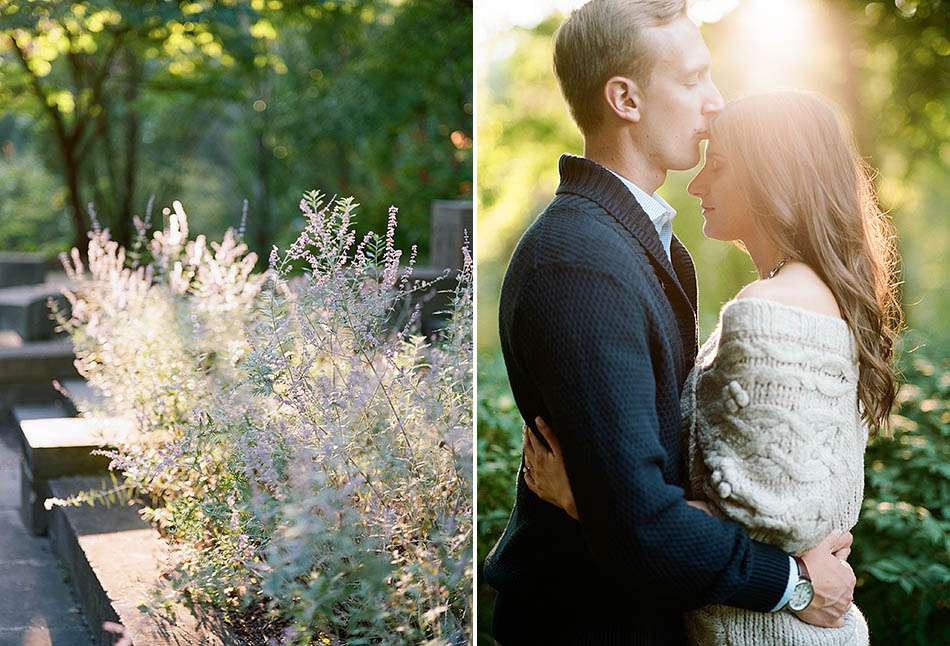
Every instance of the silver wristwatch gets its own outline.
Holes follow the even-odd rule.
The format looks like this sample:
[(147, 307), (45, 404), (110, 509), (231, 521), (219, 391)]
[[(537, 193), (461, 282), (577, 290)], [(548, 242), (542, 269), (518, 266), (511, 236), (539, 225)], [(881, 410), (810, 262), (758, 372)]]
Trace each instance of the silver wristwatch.
[(794, 559), (798, 568), (798, 580), (794, 585), (791, 595), (786, 606), (790, 610), (794, 612), (800, 612), (805, 610), (809, 606), (813, 599), (814, 595), (814, 591), (811, 579), (803, 559), (796, 556)]

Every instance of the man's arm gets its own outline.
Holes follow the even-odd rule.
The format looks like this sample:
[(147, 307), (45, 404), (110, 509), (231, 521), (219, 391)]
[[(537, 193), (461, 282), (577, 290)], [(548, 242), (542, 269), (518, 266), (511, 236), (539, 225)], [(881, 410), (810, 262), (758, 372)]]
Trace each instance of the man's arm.
[(515, 319), (518, 359), (534, 377), (545, 411), (523, 411), (527, 416), (544, 415), (559, 437), (585, 536), (595, 557), (622, 582), (642, 593), (686, 609), (720, 602), (759, 611), (771, 611), (785, 592), (789, 575), (789, 557), (779, 549), (751, 540), (739, 526), (713, 518), (687, 505), (681, 488), (663, 481), (662, 466), (668, 458), (659, 439), (653, 355), (649, 343), (651, 323), (638, 296), (607, 273), (576, 266), (551, 266), (538, 269), (518, 304)]

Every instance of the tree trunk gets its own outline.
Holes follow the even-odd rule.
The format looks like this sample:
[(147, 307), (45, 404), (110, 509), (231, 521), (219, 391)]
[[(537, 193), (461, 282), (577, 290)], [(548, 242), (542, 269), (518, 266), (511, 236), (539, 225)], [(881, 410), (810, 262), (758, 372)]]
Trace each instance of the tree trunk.
[(273, 239), (271, 228), (269, 182), (271, 153), (265, 143), (266, 128), (262, 127), (257, 134), (257, 176), (255, 184), (255, 206), (253, 220), (255, 224), (254, 231), (254, 241), (259, 257), (265, 261), (269, 255)]
[(135, 105), (141, 87), (141, 63), (137, 61), (133, 53), (127, 49), (128, 81), (125, 94), (126, 126), (125, 133), (125, 164), (124, 183), (122, 190), (122, 197), (116, 216), (115, 226), (116, 234), (115, 239), (127, 247), (131, 243), (133, 210), (135, 203), (138, 163), (140, 116)]
[(89, 224), (82, 201), (80, 188), (79, 167), (75, 159), (75, 150), (68, 142), (60, 141), (64, 165), (63, 169), (68, 191), (70, 211), (74, 232), (73, 245), (79, 250), (83, 259), (87, 256)]

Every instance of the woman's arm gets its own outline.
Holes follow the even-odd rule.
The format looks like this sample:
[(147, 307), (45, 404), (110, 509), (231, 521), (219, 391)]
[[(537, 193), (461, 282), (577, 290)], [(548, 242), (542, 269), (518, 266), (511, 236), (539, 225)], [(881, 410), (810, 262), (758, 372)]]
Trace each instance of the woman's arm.
[(856, 370), (848, 354), (847, 327), (824, 316), (816, 317), (802, 309), (788, 310), (783, 304), (756, 297), (728, 303), (722, 317), (722, 336), (715, 361), (701, 376), (697, 388), (697, 420), (695, 438), (701, 459), (701, 481), (696, 492), (729, 518), (743, 525), (753, 536), (797, 554), (816, 545), (832, 531), (846, 531), (857, 521), (863, 481), (864, 432), (857, 413)]

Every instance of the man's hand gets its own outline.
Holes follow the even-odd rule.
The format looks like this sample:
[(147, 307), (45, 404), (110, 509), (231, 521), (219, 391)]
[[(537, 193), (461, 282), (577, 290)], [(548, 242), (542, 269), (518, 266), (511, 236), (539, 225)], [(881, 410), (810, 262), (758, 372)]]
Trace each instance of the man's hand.
[(801, 555), (812, 579), (814, 597), (809, 607), (796, 615), (807, 623), (823, 627), (840, 627), (844, 625), (844, 615), (851, 606), (856, 579), (852, 569), (844, 558), (839, 559), (838, 555), (848, 556), (854, 536), (849, 533), (842, 534), (832, 533), (820, 544)]

